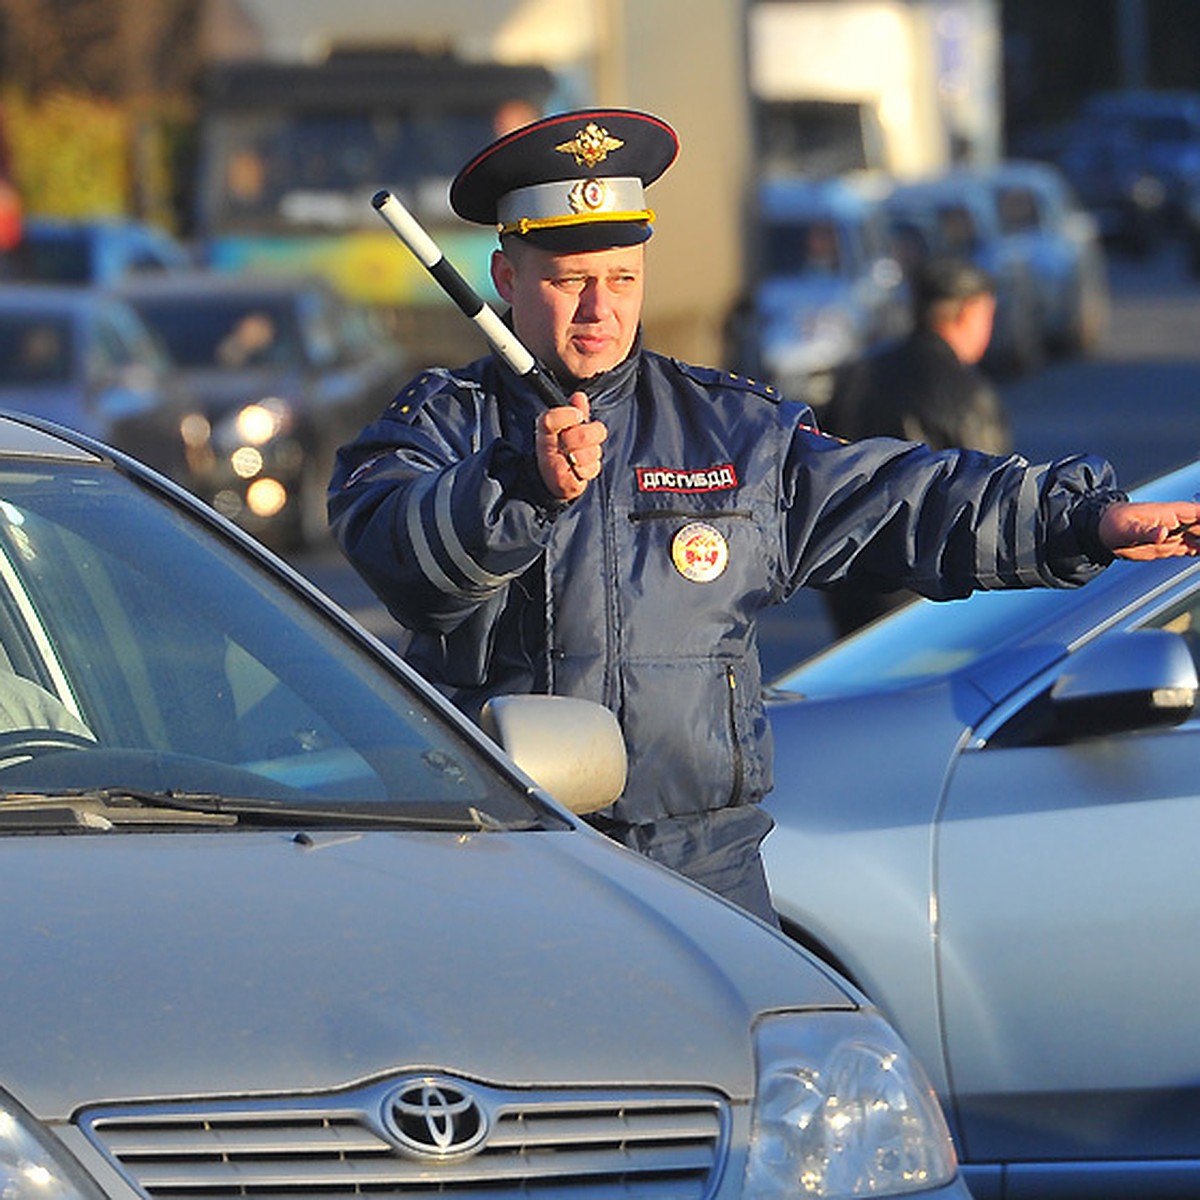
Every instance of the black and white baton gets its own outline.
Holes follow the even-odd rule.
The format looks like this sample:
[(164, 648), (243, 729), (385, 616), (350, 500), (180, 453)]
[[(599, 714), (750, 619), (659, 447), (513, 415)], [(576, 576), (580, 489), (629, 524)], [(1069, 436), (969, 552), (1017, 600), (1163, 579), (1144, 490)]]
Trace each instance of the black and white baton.
[(534, 357), (448, 260), (435, 242), (400, 201), (387, 190), (380, 190), (373, 197), (372, 204), (384, 220), (412, 252), (461, 311), (476, 324), (492, 348), (514, 372), (533, 386), (542, 400), (549, 406), (567, 404), (567, 398), (551, 377), (541, 369)]

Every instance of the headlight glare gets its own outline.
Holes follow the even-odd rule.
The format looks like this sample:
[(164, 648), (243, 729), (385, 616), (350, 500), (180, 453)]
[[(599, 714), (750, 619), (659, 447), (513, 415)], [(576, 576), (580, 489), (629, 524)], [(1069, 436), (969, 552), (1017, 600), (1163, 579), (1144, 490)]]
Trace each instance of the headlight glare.
[(280, 434), (290, 427), (292, 414), (289, 406), (281, 399), (270, 398), (246, 405), (236, 414), (235, 423), (238, 439), (252, 446), (259, 446)]
[(34, 1119), (26, 1114), (0, 1092), (0, 1200), (103, 1200), (100, 1191), (58, 1147)]
[(747, 1170), (746, 1200), (772, 1200), (797, 1194), (835, 1200), (851, 1197), (901, 1195), (942, 1186), (955, 1178), (957, 1163), (942, 1113), (925, 1075), (891, 1028), (876, 1015), (860, 1012), (830, 1012), (770, 1017), (758, 1030), (758, 1081)]

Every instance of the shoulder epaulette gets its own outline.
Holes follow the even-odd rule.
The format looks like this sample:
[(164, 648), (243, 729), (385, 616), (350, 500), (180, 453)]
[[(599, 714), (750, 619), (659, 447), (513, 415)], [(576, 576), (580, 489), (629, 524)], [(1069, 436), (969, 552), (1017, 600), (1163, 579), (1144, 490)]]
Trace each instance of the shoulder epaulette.
[(477, 382), (440, 367), (433, 367), (422, 371), (409, 382), (397, 395), (387, 409), (385, 416), (410, 420), (430, 398), (448, 390), (474, 389), (478, 387)]
[(693, 365), (674, 359), (674, 363), (685, 376), (705, 386), (729, 388), (753, 393), (767, 399), (778, 402), (784, 399), (777, 389), (763, 381), (717, 368)]

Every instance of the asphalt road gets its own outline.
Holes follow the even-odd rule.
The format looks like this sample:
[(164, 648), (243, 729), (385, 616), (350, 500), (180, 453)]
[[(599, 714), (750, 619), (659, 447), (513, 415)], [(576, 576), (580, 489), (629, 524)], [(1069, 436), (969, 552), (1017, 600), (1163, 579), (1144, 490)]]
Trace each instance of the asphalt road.
[[(1170, 245), (1151, 260), (1111, 257), (1112, 321), (1104, 343), (1090, 358), (1055, 361), (1039, 372), (999, 385), (1013, 425), (1016, 448), (1033, 462), (1073, 452), (1088, 451), (1105, 456), (1116, 466), (1122, 483), (1128, 487), (1200, 455), (1200, 280), (1189, 276), (1179, 249)], [(805, 590), (784, 606), (766, 615), (759, 628), (765, 676), (769, 679), (830, 643), (831, 633), (818, 595)], [(386, 641), (395, 645), (397, 628), (364, 585), (333, 549), (300, 557), (296, 564), (306, 575)]]

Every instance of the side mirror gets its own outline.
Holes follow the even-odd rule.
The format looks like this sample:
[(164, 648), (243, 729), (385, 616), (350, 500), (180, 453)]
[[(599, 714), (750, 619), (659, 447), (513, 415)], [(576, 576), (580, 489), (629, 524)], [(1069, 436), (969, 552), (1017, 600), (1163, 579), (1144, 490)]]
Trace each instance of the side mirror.
[(620, 727), (613, 713), (597, 703), (569, 697), (540, 695), (511, 695), (492, 698), (483, 708), (480, 723), (485, 733), (500, 745), (524, 772), (568, 809), (580, 816), (607, 807), (619, 797), (626, 783), (627, 753)]
[(1184, 639), (1177, 633), (1152, 629), (1100, 638), (1071, 657), (1064, 672), (1051, 689), (1049, 698), (1059, 727), (1075, 736), (1095, 736), (1182, 723), (1194, 713), (1200, 684), (1195, 663)]

